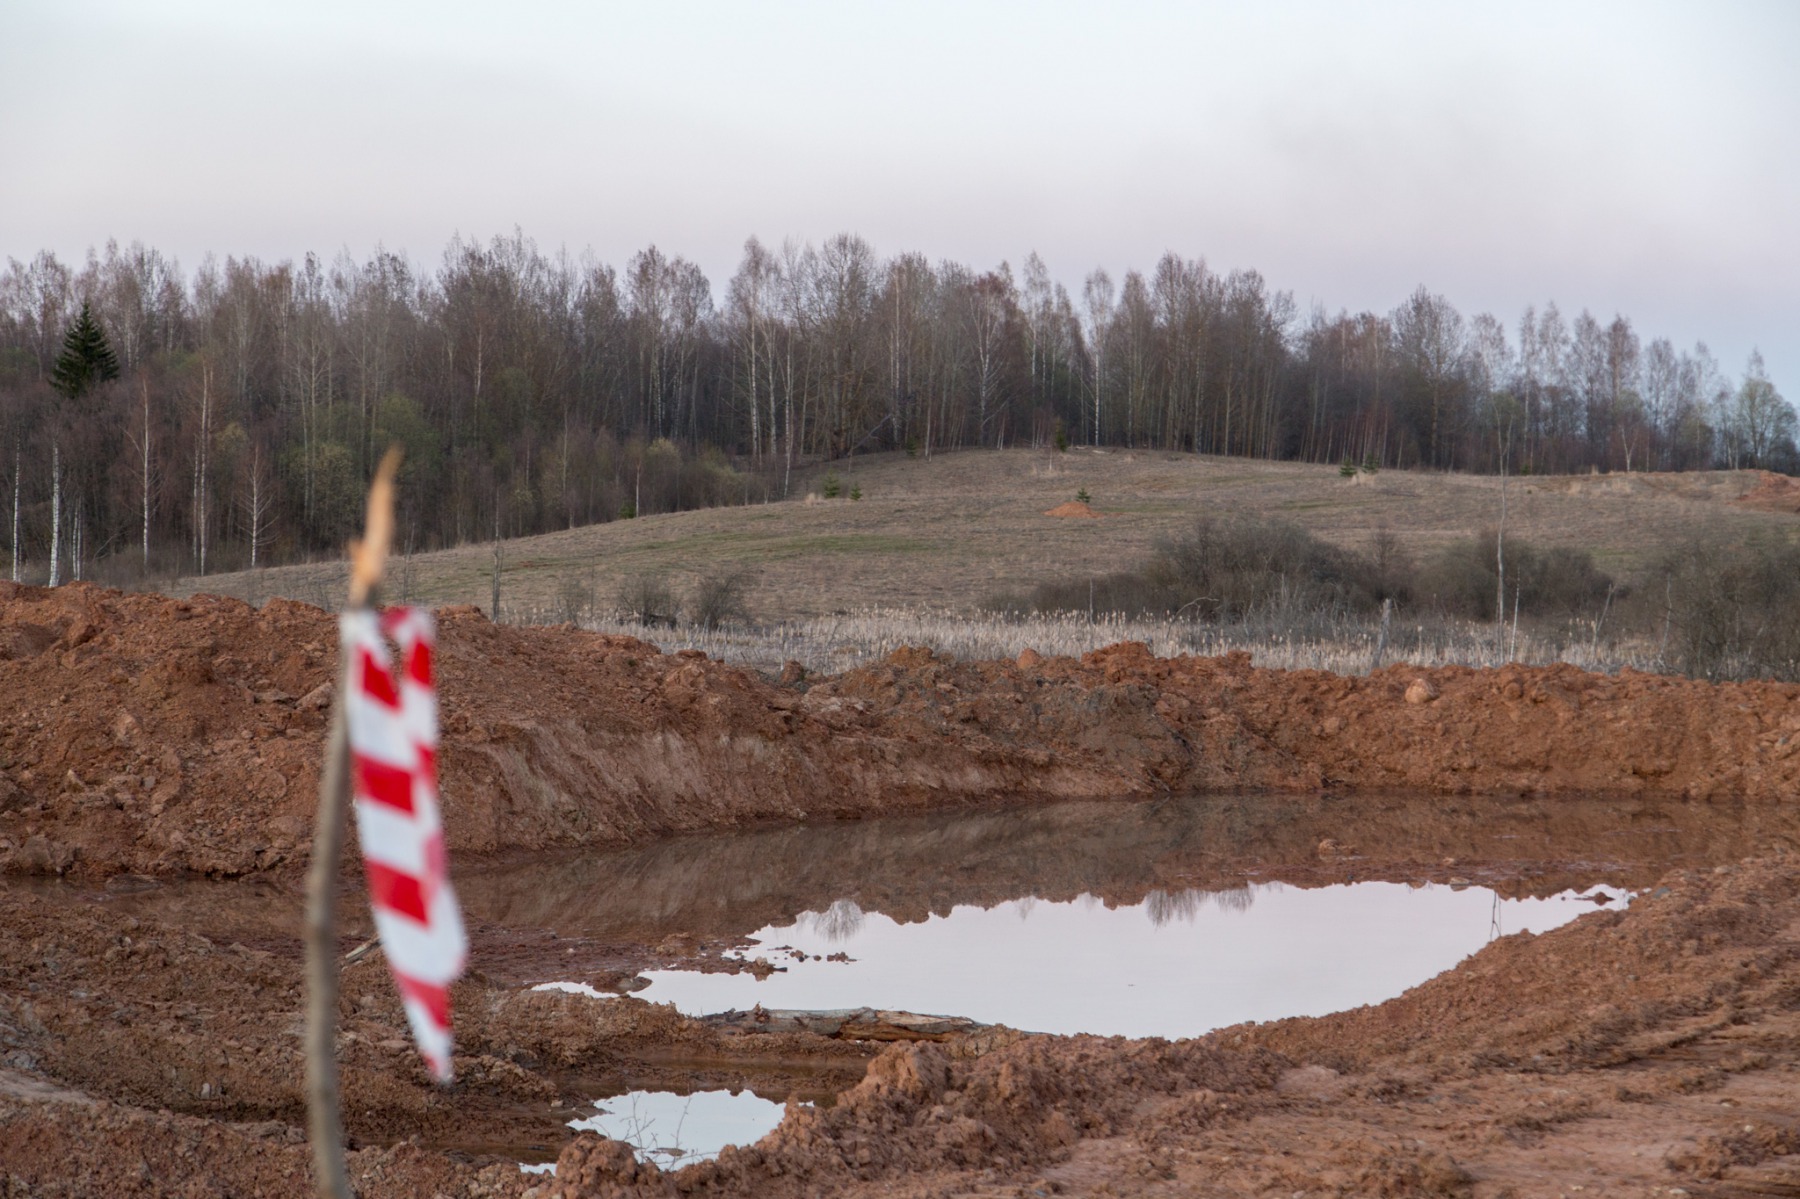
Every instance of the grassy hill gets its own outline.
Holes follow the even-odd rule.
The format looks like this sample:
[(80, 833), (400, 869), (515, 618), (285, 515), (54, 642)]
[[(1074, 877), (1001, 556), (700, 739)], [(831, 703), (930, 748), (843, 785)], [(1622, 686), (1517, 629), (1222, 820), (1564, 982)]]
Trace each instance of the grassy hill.
[[(782, 620), (890, 606), (973, 613), (987, 596), (1052, 578), (1080, 578), (1135, 566), (1159, 536), (1181, 530), (1200, 513), (1253, 512), (1287, 518), (1331, 541), (1361, 548), (1385, 527), (1418, 556), (1496, 522), (1502, 482), (1493, 477), (1389, 471), (1345, 480), (1336, 467), (1158, 453), (1077, 449), (1061, 454), (1031, 450), (965, 451), (921, 461), (887, 454), (835, 465), (846, 495), (854, 482), (864, 498), (810, 499), (653, 516), (503, 542), (502, 602), (509, 615), (549, 619), (580, 590), (601, 611), (611, 608), (622, 582), (635, 575), (665, 573), (678, 590), (706, 568), (743, 567), (756, 572), (749, 605), (760, 620)], [(1800, 528), (1793, 513), (1755, 508), (1763, 476), (1755, 472), (1512, 478), (1507, 484), (1508, 534), (1537, 543), (1588, 549), (1605, 570), (1627, 577), (1665, 546), (1695, 531), (1716, 527), (1724, 536), (1755, 527)], [(414, 557), (394, 570), (390, 591), (433, 603), (490, 603), (493, 547), (478, 544)], [(205, 591), (258, 600), (279, 594), (331, 606), (342, 593), (343, 567), (323, 563), (180, 579), (170, 589), (177, 595)], [(1073, 499), (1083, 489), (1102, 519), (1053, 518), (1043, 512)], [(814, 470), (805, 482), (816, 493), (822, 470)]]

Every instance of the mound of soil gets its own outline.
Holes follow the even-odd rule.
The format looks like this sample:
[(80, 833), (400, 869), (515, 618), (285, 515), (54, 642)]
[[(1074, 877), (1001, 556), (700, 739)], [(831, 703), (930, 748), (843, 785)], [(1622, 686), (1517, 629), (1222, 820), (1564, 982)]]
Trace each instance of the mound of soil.
[[(1172, 790), (1403, 790), (1467, 795), (1592, 793), (1775, 801), (1800, 788), (1800, 686), (1771, 683), (1714, 684), (1643, 674), (1593, 675), (1572, 667), (1390, 668), (1365, 677), (1252, 669), (1248, 657), (1158, 659), (1133, 642), (1072, 658), (960, 663), (923, 649), (899, 649), (881, 663), (813, 684), (778, 685), (688, 651), (669, 656), (642, 642), (573, 629), (495, 626), (471, 608), (440, 612), (445, 815), (451, 849), (464, 852), (614, 844), (753, 821), (862, 816), (967, 804), (1155, 796)], [(0, 872), (232, 876), (296, 863), (306, 856), (336, 655), (335, 618), (313, 607), (277, 599), (259, 610), (236, 600), (127, 595), (80, 585), (49, 590), (0, 584), (0, 694), (21, 698), (0, 720)]]
[(1099, 519), (1102, 514), (1097, 512), (1087, 503), (1078, 501), (1067, 501), (1043, 512), (1043, 516), (1061, 518)]
[(1766, 471), (1759, 471), (1757, 475), (1757, 482), (1749, 491), (1736, 501), (1739, 506), (1764, 511), (1791, 513), (1800, 512), (1800, 480)]

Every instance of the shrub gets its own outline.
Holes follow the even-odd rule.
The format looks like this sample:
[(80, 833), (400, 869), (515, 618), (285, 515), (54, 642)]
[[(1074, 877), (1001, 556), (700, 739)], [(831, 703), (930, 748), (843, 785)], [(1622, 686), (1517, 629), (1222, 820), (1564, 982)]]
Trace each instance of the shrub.
[(1053, 444), (1058, 452), (1067, 452), (1070, 444), (1066, 428), (1061, 420), (1057, 420), (1053, 435)]
[[(1597, 568), (1588, 552), (1561, 547), (1541, 550), (1513, 538), (1505, 543), (1506, 603), (1531, 616), (1596, 617), (1615, 581)], [(1479, 620), (1494, 620), (1497, 583), (1496, 532), (1489, 528), (1474, 538), (1449, 544), (1428, 563), (1419, 582), (1420, 593), (1447, 613)]]
[(1381, 594), (1380, 580), (1369, 559), (1323, 542), (1291, 523), (1250, 516), (1236, 516), (1224, 519), (1202, 518), (1187, 535), (1159, 542), (1144, 572), (1150, 581), (1165, 588), (1177, 603), (1175, 610), (1217, 619), (1240, 618), (1268, 608), (1361, 611), (1377, 607)]
[(747, 619), (746, 594), (753, 579), (748, 572), (741, 570), (713, 570), (701, 574), (697, 580), (687, 609), (690, 622), (706, 629), (715, 629), (728, 622)]
[(674, 626), (679, 608), (665, 575), (651, 573), (629, 576), (621, 585), (617, 598), (618, 605), (627, 619), (645, 626), (661, 625)]
[(1774, 537), (1741, 539), (1715, 535), (1698, 537), (1670, 551), (1654, 568), (1638, 609), (1641, 632), (1669, 639), (1665, 649), (1689, 676), (1713, 678), (1773, 677), (1787, 679), (1800, 678), (1800, 549)]
[(1087, 490), (1083, 487), (1077, 491), (1075, 498), (1076, 502), (1083, 504), (1087, 504), (1091, 502), (1091, 498)]
[(1025, 595), (1003, 595), (989, 600), (988, 608), (1010, 614), (1061, 612), (1132, 617), (1177, 616), (1200, 620), (1244, 620), (1254, 617), (1297, 628), (1318, 623), (1315, 618), (1373, 610), (1387, 595), (1405, 596), (1409, 564), (1389, 534), (1386, 539), (1385, 568), (1397, 577), (1390, 581), (1371, 559), (1329, 545), (1291, 524), (1247, 516), (1227, 519), (1202, 518), (1186, 536), (1161, 541), (1141, 569), (1087, 578), (1040, 583)]
[(1168, 616), (1173, 610), (1171, 593), (1139, 572), (1127, 571), (1086, 578), (1039, 583), (1025, 594), (1010, 593), (990, 597), (984, 605), (989, 611), (1020, 618), (1035, 613), (1067, 613), (1102, 616)]
[(828, 472), (824, 477), (821, 484), (821, 494), (828, 499), (838, 498), (842, 491), (842, 484), (835, 472)]
[(591, 616), (592, 602), (592, 581), (577, 575), (567, 575), (560, 580), (556, 595), (556, 612), (563, 622), (577, 623)]
[(848, 498), (853, 501), (859, 501), (863, 498), (863, 494), (858, 484), (852, 484)]
[(1410, 603), (1416, 583), (1416, 564), (1391, 530), (1383, 526), (1378, 528), (1371, 545), (1370, 560), (1375, 600), (1392, 600), (1397, 604), (1404, 606)]
[(1344, 478), (1354, 478), (1358, 472), (1358, 468), (1354, 462), (1347, 457), (1340, 465), (1339, 470), (1340, 476)]

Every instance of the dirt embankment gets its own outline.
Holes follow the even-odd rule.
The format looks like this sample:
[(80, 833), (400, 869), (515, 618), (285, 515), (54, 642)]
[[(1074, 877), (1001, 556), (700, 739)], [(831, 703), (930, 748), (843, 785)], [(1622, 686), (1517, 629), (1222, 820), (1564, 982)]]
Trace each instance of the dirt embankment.
[[(1800, 687), (1764, 683), (1715, 685), (1649, 675), (1596, 676), (1569, 667), (1417, 670), (1399, 665), (1365, 678), (1253, 669), (1245, 659), (1157, 659), (1130, 643), (1075, 658), (958, 664), (917, 649), (812, 686), (781, 686), (696, 656), (665, 656), (642, 642), (560, 628), (498, 628), (466, 608), (442, 613), (443, 777), (451, 847), (470, 852), (615, 843), (758, 820), (858, 816), (1027, 799), (1136, 797), (1178, 790), (1384, 788), (1459, 794), (1599, 792), (1642, 796), (1780, 798), (1800, 784)], [(277, 600), (260, 610), (227, 599), (174, 600), (76, 588), (0, 587), (0, 870), (243, 874), (304, 858), (335, 659), (334, 621), (318, 609)]]
[[(348, 979), (341, 1017), (347, 1123), (355, 1146), (410, 1134), (417, 1138), (352, 1154), (358, 1194), (556, 1197), (1066, 1195), (1568, 1195), (1576, 1184), (1593, 1193), (1772, 1194), (1800, 1182), (1800, 1131), (1791, 1102), (1800, 1041), (1800, 862), (1783, 859), (1673, 876), (1622, 912), (1597, 912), (1551, 934), (1508, 936), (1456, 969), (1378, 1008), (1232, 1029), (1188, 1042), (1013, 1035), (888, 1048), (829, 1106), (793, 1109), (771, 1137), (672, 1176), (632, 1163), (622, 1146), (586, 1135), (562, 1148), (556, 1179), (522, 1178), (509, 1162), (483, 1164), (439, 1149), (561, 1142), (572, 1095), (549, 1080), (557, 1070), (599, 1077), (629, 1058), (685, 1069), (728, 1054), (718, 1033), (637, 1000), (508, 991), (475, 976), (457, 988), (460, 1082), (448, 1093), (431, 1086), (406, 1043), (400, 1009), (381, 970)], [(300, 1124), (299, 963), (141, 922), (106, 907), (76, 911), (0, 889), (0, 1195), (299, 1195), (309, 1188)], [(759, 1051), (772, 1060), (841, 1051), (857, 1067), (868, 1053), (787, 1035)]]
[[(441, 614), (442, 768), (450, 845), (462, 851), (609, 844), (758, 820), (862, 816), (979, 802), (1132, 797), (1199, 789), (1398, 789), (1452, 794), (1597, 793), (1761, 801), (1792, 794), (1800, 777), (1800, 687), (1767, 683), (1716, 685), (1650, 675), (1596, 676), (1570, 667), (1418, 670), (1399, 665), (1365, 678), (1252, 669), (1245, 657), (1158, 659), (1132, 643), (1073, 658), (959, 664), (916, 649), (815, 685), (781, 686), (694, 655), (664, 656), (646, 643), (563, 628), (498, 628), (470, 609)], [(230, 599), (173, 600), (74, 586), (53, 591), (0, 586), (0, 871), (247, 874), (304, 858), (336, 654), (333, 618), (310, 607), (276, 600), (259, 610)]]

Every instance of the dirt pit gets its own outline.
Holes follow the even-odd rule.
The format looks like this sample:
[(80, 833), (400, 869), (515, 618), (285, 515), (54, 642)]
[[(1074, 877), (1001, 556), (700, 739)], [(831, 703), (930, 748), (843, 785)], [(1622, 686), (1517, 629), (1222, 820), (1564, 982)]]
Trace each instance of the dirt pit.
[[(470, 917), (474, 970), (454, 992), (459, 1080), (444, 1090), (426, 1080), (379, 957), (345, 967), (338, 1046), (359, 1195), (1384, 1195), (1773, 1194), (1800, 1188), (1800, 872), (1790, 798), (1800, 778), (1800, 689), (1549, 670), (1429, 671), (1433, 698), (1406, 703), (1415, 669), (1355, 678), (1257, 671), (1241, 660), (1157, 660), (1133, 646), (1035, 663), (960, 663), (912, 649), (864, 671), (785, 687), (704, 661), (570, 630), (498, 628), (454, 610), (443, 615), (444, 789), (454, 866)], [(329, 618), (299, 605), (157, 600), (78, 588), (0, 594), (0, 694), (18, 698), (0, 727), (0, 1195), (297, 1195), (310, 1187), (299, 1048), (303, 993), (295, 913), (329, 679)], [(663, 971), (742, 972), (745, 938), (847, 900), (906, 929), (958, 910), (1095, 900), (1179, 928), (1191, 896), (1274, 895), (1271, 883), (1303, 896), (1370, 884), (1432, 887), (1505, 905), (1603, 885), (1637, 892), (1541, 935), (1503, 928), (1468, 959), (1387, 1001), (1329, 1015), (1234, 1025), (1192, 1038), (1057, 1036), (860, 1017), (827, 1032), (785, 1020), (705, 1021), (644, 1000), (640, 982)], [(724, 1090), (787, 1104), (772, 1134), (671, 1174), (614, 1141), (570, 1129), (610, 1095)], [(614, 999), (531, 990), (567, 978)], [(368, 932), (352, 921), (339, 944), (348, 954)], [(518, 1169), (555, 1159), (554, 1178)]]
[[(1102, 1095), (1062, 1094), (1088, 1062), (1159, 1061), (1156, 1086), (1177, 1088), (1201, 1059), (1253, 1072), (1207, 1102), (1251, 1104), (1270, 1136), (1315, 1081), (1335, 1098), (1381, 1079), (1470, 1079), (1492, 1071), (1417, 1065), (1442, 1019), (1433, 1011), (1403, 1053), (1367, 1053), (1367, 1032), (1343, 1042), (1319, 1030), (1442, 992), (1494, 954), (1526, 954), (1520, 981), (1570, 968), (1556, 939), (1642, 918), (1566, 894), (1595, 886), (1639, 892), (1633, 905), (1663, 910), (1671, 872), (1712, 884), (1748, 851), (1800, 839), (1800, 812), (1764, 805), (1587, 799), (1484, 802), (1398, 795), (1339, 798), (1258, 794), (827, 822), (667, 840), (621, 852), (465, 861), (458, 874), (473, 932), (475, 973), (456, 992), (459, 1082), (446, 1094), (425, 1083), (379, 957), (345, 968), (343, 1015), (348, 1127), (379, 1193), (405, 1194), (427, 1162), (483, 1193), (512, 1193), (519, 1164), (565, 1162), (556, 1176), (519, 1174), (534, 1186), (571, 1186), (582, 1174), (581, 1132), (601, 1127), (637, 1139), (650, 1166), (694, 1164), (679, 1182), (744, 1171), (746, 1148), (712, 1152), (768, 1115), (712, 1130), (708, 1107), (793, 1110), (774, 1140), (841, 1120), (883, 1043), (697, 1018), (651, 1003), (671, 979), (716, 979), (785, 1009), (783, 983), (802, 969), (855, 970), (859, 964), (808, 960), (747, 942), (808, 912), (839, 915), (820, 935), (845, 933), (848, 913), (918, 931), (961, 911), (993, 920), (1002, 950), (1047, 909), (1064, 908), (1137, 926), (1154, 954), (1135, 946), (1108, 971), (1081, 964), (1079, 939), (1065, 939), (1057, 996), (1091, 1029), (1118, 1018), (1121, 999), (1073, 983), (1123, 980), (1148, 964), (1200, 969), (1184, 1007), (1195, 1034), (1227, 1021), (1207, 1015), (1207, 1002), (1230, 988), (1229, 945), (1248, 940), (1239, 964), (1271, 966), (1238, 1016), (1266, 1020), (1300, 997), (1333, 1009), (1357, 1006), (1330, 955), (1370, 914), (1342, 897), (1370, 887), (1402, 905), (1385, 916), (1387, 952), (1431, 940), (1405, 903), (1432, 895), (1459, 905), (1449, 959), (1365, 998), (1384, 1000), (1486, 946), (1472, 961), (1386, 1005), (1327, 1019), (1242, 1026), (1187, 1042), (1025, 1035), (1007, 1028), (965, 1029), (920, 1049), (950, 1077), (1016, 1058), (1051, 1090), (1042, 1118), (1087, 1111), (1114, 1140), (1133, 1124)], [(136, 880), (128, 886), (14, 878), (0, 894), (9, 927), (33, 935), (9, 948), (7, 1001), (44, 1031), (19, 1022), (13, 1070), (81, 1097), (226, 1129), (253, 1123), (299, 1136), (299, 878), (279, 874), (239, 880)], [(903, 949), (875, 981), (891, 997), (909, 982), (955, 979), (974, 962)], [(1012, 1151), (1013, 1168), (1086, 1194), (1071, 1168), (1086, 1138)], [(1305, 955), (1249, 922), (1290, 899), (1303, 903), (1297, 928), (1316, 937)], [(1532, 907), (1559, 902), (1588, 917), (1542, 938), (1504, 925)], [(89, 1108), (21, 1101), (13, 1113), (38, 1135)], [(908, 1193), (899, 1171), (848, 1169), (832, 1187)], [(811, 1193), (756, 1167), (725, 1193)], [(1525, 986), (1530, 1002), (1512, 1020), (1567, 1022)], [(530, 989), (560, 979), (577, 980), (605, 999)], [(962, 1165), (977, 1176), (992, 1168), (978, 1142)], [(752, 956), (781, 968), (760, 980), (742, 970)], [(1310, 1052), (1263, 1049), (1299, 1038)], [(366, 910), (348, 885), (345, 910)], [(347, 951), (367, 930), (347, 928)], [(1028, 977), (1027, 997), (1048, 987)]]

